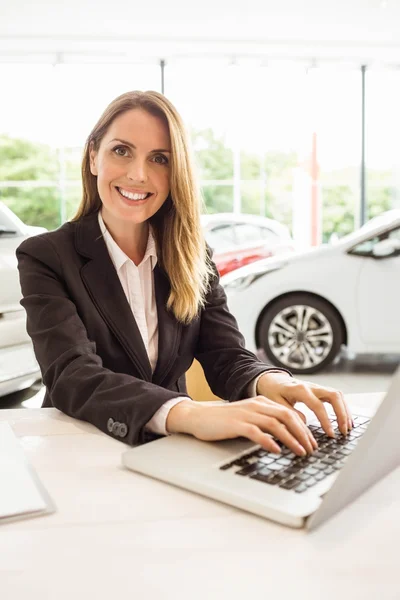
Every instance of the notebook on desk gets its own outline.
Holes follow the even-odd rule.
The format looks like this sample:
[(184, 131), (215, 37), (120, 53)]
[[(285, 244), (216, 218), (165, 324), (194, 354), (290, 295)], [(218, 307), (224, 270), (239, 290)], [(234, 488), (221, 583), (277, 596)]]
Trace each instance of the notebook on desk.
[(0, 524), (19, 519), (33, 517), (51, 513), (55, 511), (55, 506), (34, 470), (27, 460), (24, 452), (9, 423), (0, 423)]
[(363, 492), (400, 465), (400, 443), (398, 431), (400, 416), (400, 367), (393, 378), (389, 389), (375, 415), (366, 409), (354, 416), (355, 428), (345, 437), (338, 432), (336, 420), (332, 418), (333, 426), (336, 430), (336, 439), (331, 439), (325, 434), (317, 421), (309, 424), (318, 442), (319, 450), (309, 457), (298, 457), (280, 444), (283, 453), (277, 454), (266, 451), (249, 440), (241, 438), (216, 442), (204, 442), (184, 434), (176, 434), (130, 449), (123, 454), (122, 461), (127, 468), (226, 503), (292, 527), (313, 529), (349, 504)]

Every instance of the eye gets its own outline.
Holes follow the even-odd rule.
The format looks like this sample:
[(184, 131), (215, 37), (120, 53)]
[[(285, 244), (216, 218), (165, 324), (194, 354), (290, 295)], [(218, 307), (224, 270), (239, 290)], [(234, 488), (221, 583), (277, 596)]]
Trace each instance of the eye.
[[(153, 160), (158, 164), (168, 164), (168, 159), (165, 155), (159, 154), (158, 154), (154, 156)], [(159, 159), (161, 160), (156, 160)]]
[(124, 146), (119, 145), (114, 148), (113, 147), (113, 152), (118, 156), (122, 157), (126, 157), (128, 154), (128, 149)]

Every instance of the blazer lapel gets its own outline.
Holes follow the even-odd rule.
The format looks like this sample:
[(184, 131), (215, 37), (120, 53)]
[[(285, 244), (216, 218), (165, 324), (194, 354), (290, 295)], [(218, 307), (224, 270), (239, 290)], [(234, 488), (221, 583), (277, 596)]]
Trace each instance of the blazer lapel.
[(81, 269), (81, 276), (91, 298), (106, 322), (138, 369), (144, 380), (152, 381), (152, 372), (150, 362), (138, 327), (109, 254), (101, 233), (96, 212), (85, 217), (76, 223), (75, 247), (78, 252), (90, 259)]
[(182, 332), (182, 325), (179, 323), (171, 312), (167, 310), (167, 302), (170, 291), (170, 284), (165, 273), (157, 263), (154, 269), (154, 279), (157, 309), (158, 319), (158, 358), (155, 370), (153, 374), (153, 382), (161, 386), (178, 355), (178, 351)]

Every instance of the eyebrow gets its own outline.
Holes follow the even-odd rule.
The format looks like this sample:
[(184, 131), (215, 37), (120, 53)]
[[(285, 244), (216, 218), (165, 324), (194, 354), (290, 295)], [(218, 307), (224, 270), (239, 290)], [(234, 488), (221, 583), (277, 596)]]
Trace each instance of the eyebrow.
[[(109, 142), (111, 143), (117, 141), (134, 149), (136, 149), (136, 146), (133, 144), (125, 140), (123, 140), (119, 138), (114, 138), (114, 139)], [(162, 152), (171, 153), (171, 150), (165, 149), (155, 149), (151, 151), (152, 153), (157, 152)]]

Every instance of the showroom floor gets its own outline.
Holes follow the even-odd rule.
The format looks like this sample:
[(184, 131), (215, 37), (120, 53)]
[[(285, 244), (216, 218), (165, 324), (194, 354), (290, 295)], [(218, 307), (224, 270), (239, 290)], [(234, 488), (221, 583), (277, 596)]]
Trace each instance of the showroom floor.
[[(345, 393), (374, 392), (386, 391), (391, 377), (400, 361), (400, 355), (388, 356), (374, 355), (360, 356), (352, 360), (342, 357), (326, 371), (313, 375), (301, 377), (301, 379), (316, 382), (320, 384), (340, 389)], [(44, 387), (38, 382), (27, 390), (0, 398), (0, 408), (36, 408), (41, 406), (44, 395)]]

